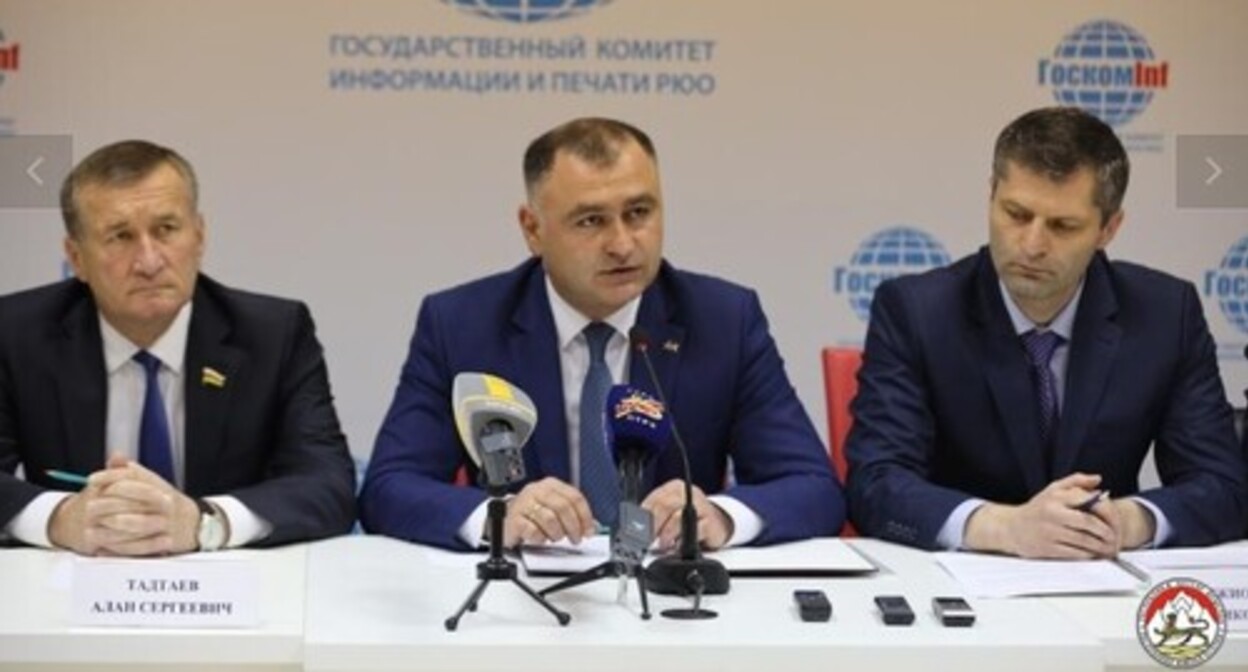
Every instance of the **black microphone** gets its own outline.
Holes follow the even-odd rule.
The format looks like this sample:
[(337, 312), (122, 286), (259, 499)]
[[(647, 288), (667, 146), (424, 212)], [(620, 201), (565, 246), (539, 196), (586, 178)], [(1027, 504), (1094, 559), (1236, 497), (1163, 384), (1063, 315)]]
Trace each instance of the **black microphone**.
[(647, 569), (650, 590), (659, 594), (694, 595), (696, 599), (694, 608), (690, 610), (666, 610), (664, 616), (686, 619), (711, 618), (716, 613), (699, 608), (702, 594), (726, 594), (729, 589), (729, 575), (723, 564), (703, 556), (697, 537), (697, 513), (693, 503), (692, 475), (687, 448), (681, 436), (672, 408), (667, 402), (663, 389), (648, 352), (650, 341), (644, 328), (634, 325), (628, 334), (633, 348), (642, 358), (645, 368), (659, 400), (666, 409), (671, 425), (672, 436), (682, 459), (684, 478), (685, 502), (681, 512), (681, 532), (677, 553), (654, 560)]

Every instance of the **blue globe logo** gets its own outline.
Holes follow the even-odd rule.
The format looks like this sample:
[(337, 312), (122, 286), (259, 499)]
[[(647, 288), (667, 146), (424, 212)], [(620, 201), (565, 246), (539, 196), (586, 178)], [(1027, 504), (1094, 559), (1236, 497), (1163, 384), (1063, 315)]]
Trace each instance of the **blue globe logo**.
[(1054, 51), (1052, 60), (1044, 59), (1040, 62), (1040, 83), (1052, 86), (1054, 98), (1058, 104), (1078, 107), (1096, 116), (1111, 126), (1117, 127), (1127, 123), (1144, 111), (1152, 100), (1156, 90), (1168, 86), (1168, 62), (1157, 62), (1153, 50), (1141, 34), (1123, 23), (1107, 20), (1096, 20), (1081, 25), (1063, 38)]
[(583, 14), (594, 8), (608, 4), (612, 0), (442, 0), (468, 12), (496, 20), (520, 23), (533, 23), (563, 19)]
[(848, 267), (837, 267), (834, 272), (834, 292), (847, 294), (851, 308), (859, 318), (865, 322), (869, 319), (871, 302), (876, 288), (880, 282), (895, 277), (922, 272), (947, 265), (950, 261), (950, 256), (941, 243), (930, 235), (916, 228), (900, 226), (880, 231), (863, 242), (852, 256)]
[(1206, 293), (1216, 297), (1220, 308), (1229, 323), (1241, 332), (1248, 335), (1248, 237), (1244, 237), (1232, 245), (1222, 260), (1218, 269), (1208, 272), (1206, 278)]

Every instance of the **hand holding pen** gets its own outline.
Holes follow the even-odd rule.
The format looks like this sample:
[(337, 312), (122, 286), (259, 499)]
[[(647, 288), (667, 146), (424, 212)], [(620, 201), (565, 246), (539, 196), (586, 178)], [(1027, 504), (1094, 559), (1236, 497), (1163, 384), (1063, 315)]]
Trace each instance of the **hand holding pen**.
[(1074, 507), (1077, 510), (1086, 513), (1091, 513), (1097, 504), (1101, 502), (1109, 500), (1109, 492), (1106, 490), (1100, 490), (1095, 492), (1083, 502)]
[(87, 476), (62, 470), (49, 470), (44, 472), (48, 478), (80, 487), (79, 491), (63, 499), (52, 512), (48, 527), (49, 540), (56, 546), (68, 548), (85, 555), (105, 554), (127, 556), (155, 555), (193, 551), (197, 544), (195, 534), (200, 511), (194, 501), (152, 472), (130, 459), (120, 455), (111, 455), (104, 468)]

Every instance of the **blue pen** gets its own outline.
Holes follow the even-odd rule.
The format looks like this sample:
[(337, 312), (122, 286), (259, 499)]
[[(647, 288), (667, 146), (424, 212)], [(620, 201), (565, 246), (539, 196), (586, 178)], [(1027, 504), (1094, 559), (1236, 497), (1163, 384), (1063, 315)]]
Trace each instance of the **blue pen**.
[(1079, 511), (1087, 513), (1090, 513), (1094, 506), (1108, 497), (1108, 491), (1098, 491), (1086, 500), (1075, 507)]
[(50, 469), (45, 471), (46, 475), (55, 480), (70, 484), (85, 486), (88, 482), (88, 477), (74, 473), (60, 470)]

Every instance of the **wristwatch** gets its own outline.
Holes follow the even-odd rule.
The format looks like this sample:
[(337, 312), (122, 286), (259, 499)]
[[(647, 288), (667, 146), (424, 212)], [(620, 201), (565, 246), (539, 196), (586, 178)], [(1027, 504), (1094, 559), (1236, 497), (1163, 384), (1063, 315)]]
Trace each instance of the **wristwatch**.
[(224, 547), (228, 537), (228, 529), (224, 514), (206, 500), (196, 498), (195, 501), (200, 510), (199, 524), (197, 534), (197, 539), (200, 551), (217, 551)]

